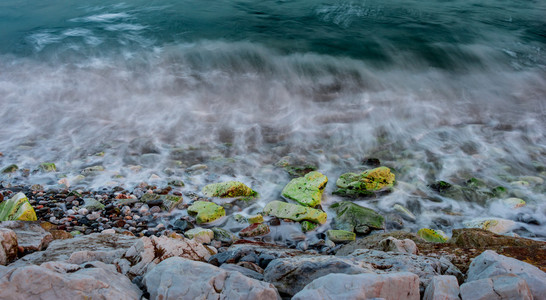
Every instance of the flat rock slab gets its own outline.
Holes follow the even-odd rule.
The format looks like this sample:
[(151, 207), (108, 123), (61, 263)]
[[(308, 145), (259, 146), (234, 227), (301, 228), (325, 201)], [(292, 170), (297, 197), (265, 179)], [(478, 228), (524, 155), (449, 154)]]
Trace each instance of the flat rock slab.
[(185, 299), (261, 299), (265, 300), (272, 299), (276, 300), (281, 298), (273, 285), (247, 277), (238, 272), (228, 271), (205, 263), (193, 261), (177, 257), (172, 257), (161, 262), (153, 269), (144, 276), (143, 283), (150, 294), (150, 300), (160, 299), (164, 300)]
[(6, 221), (0, 223), (0, 227), (6, 228), (10, 229), (14, 231), (17, 237), (18, 245), (23, 248), (25, 252), (39, 251), (47, 247), (52, 240), (53, 242), (53, 238), (52, 234), (43, 229), (40, 225), (40, 221)]
[(383, 274), (358, 274), (354, 275), (342, 274), (330, 274), (314, 280), (292, 298), (294, 300), (325, 299), (329, 299), (333, 300), (340, 299), (370, 299), (374, 298), (389, 299), (397, 299), (420, 300), (419, 285), (419, 279), (417, 275), (407, 272), (399, 272), (401, 273)]
[(462, 300), (488, 300), (493, 299), (530, 300), (534, 299), (525, 280), (522, 279), (513, 274), (506, 274), (504, 275), (494, 276), (490, 278), (486, 278), (469, 282), (464, 284), (460, 287)]

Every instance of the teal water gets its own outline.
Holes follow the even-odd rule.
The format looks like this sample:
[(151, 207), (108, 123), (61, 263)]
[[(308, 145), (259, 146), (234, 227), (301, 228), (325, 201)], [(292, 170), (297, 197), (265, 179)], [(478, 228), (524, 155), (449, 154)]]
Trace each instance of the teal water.
[[(14, 163), (31, 171), (28, 176), (22, 173), (0, 175), (3, 184), (40, 183), (54, 189), (65, 175), (72, 185), (90, 188), (119, 185), (129, 188), (157, 174), (160, 182), (177, 177), (187, 182), (186, 190), (197, 190), (210, 181), (239, 179), (255, 187), (263, 196), (260, 205), (276, 198), (290, 177), (274, 164), (285, 156), (313, 164), (330, 177), (329, 192), (333, 191), (335, 180), (341, 172), (363, 170), (362, 160), (373, 156), (396, 170), (399, 189), (379, 200), (358, 202), (390, 214), (395, 203), (405, 204), (421, 217), (415, 222), (405, 225), (413, 229), (426, 225), (448, 230), (478, 216), (502, 217), (517, 221), (520, 234), (543, 238), (546, 231), (546, 192), (543, 182), (522, 186), (511, 184), (528, 175), (545, 179), (546, 151), (546, 3), (542, 1), (307, 1), (140, 1), (122, 2), (100, 1), (4, 1), (0, 3), (0, 148), (0, 168)], [(510, 197), (524, 198), (529, 205), (516, 211), (494, 205), (496, 198), (484, 204), (441, 198), (425, 186), (439, 179), (461, 185), (471, 177), (481, 178), (491, 186), (508, 186)], [(107, 171), (81, 180), (77, 176), (86, 166), (103, 165)], [(50, 175), (34, 171), (41, 162), (56, 162), (59, 172)], [(325, 207), (341, 198), (330, 195), (325, 200)], [(191, 166), (205, 163), (207, 170)], [(537, 222), (522, 222), (524, 216)]]

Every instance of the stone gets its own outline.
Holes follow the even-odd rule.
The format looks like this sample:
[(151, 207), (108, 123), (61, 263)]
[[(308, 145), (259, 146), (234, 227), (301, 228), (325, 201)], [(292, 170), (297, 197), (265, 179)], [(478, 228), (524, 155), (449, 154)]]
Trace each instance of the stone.
[(227, 271), (209, 264), (185, 259), (177, 257), (171, 257), (160, 263), (152, 270), (145, 275), (143, 279), (143, 283), (150, 295), (150, 299), (162, 299), (166, 300), (177, 299), (261, 299), (267, 300), (272, 299), (280, 299), (279, 294), (271, 284), (256, 280), (243, 275), (239, 272)]
[(130, 262), (131, 266), (127, 272), (128, 275), (133, 277), (143, 275), (148, 271), (152, 269), (161, 262), (171, 257), (181, 257), (193, 260), (202, 261), (206, 261), (210, 258), (211, 254), (202, 244), (195, 241), (183, 238), (179, 239), (175, 239), (164, 236), (158, 237), (152, 236), (150, 237), (142, 237), (128, 249), (122, 258)]
[(225, 243), (231, 244), (237, 240), (239, 239), (236, 235), (229, 231), (222, 228), (216, 227), (215, 227), (211, 229), (214, 233), (214, 239)]
[(373, 269), (370, 264), (362, 262), (353, 258), (346, 258), (331, 256), (298, 256), (300, 257), (282, 258), (276, 259), (270, 262), (264, 272), (264, 280), (273, 284), (281, 294), (292, 296), (299, 292), (308, 284), (318, 278), (331, 273), (358, 274), (363, 273), (371, 273)]
[(91, 198), (85, 198), (83, 208), (85, 208), (89, 211), (94, 211), (103, 210), (105, 207), (106, 206), (99, 201), (95, 199)]
[(17, 258), (18, 248), (18, 244), (17, 237), (14, 231), (10, 229), (4, 228), (0, 228), (0, 265), (5, 265), (10, 262)]
[(463, 275), (459, 269), (445, 258), (436, 258), (396, 252), (385, 252), (376, 250), (364, 249), (357, 249), (348, 257), (353, 257), (362, 262), (373, 264), (376, 273), (409, 272), (419, 275), (420, 281), (420, 289), (422, 293), (435, 275), (453, 275), (462, 283)]
[(130, 300), (140, 299), (142, 291), (126, 277), (116, 272), (112, 265), (110, 269), (105, 265), (101, 263), (78, 265), (55, 262), (51, 263), (45, 263), (40, 266), (33, 265), (16, 268), (8, 268), (0, 273), (0, 299), (24, 300), (29, 299), (110, 299)]
[(397, 299), (420, 300), (419, 285), (419, 279), (417, 275), (407, 272), (399, 272), (401, 273), (383, 274), (358, 274), (354, 275), (340, 274), (329, 274), (314, 280), (292, 298), (294, 300), (323, 299)]
[(380, 243), (384, 240), (390, 237), (400, 240), (409, 239), (419, 244), (425, 241), (414, 233), (402, 231), (392, 231), (394, 232), (381, 233), (370, 235), (345, 245), (338, 250), (336, 254), (338, 256), (344, 256), (349, 255), (358, 249), (370, 249), (384, 251), (390, 251), (385, 249), (385, 245)]
[(248, 223), (252, 224), (259, 223), (263, 223), (264, 220), (262, 215), (260, 214), (256, 214), (258, 215), (252, 215), (247, 218)]
[(225, 216), (225, 209), (222, 207), (212, 202), (202, 201), (196, 201), (190, 206), (189, 206), (187, 210), (190, 215), (196, 215), (196, 220), (198, 224), (208, 223), (216, 220), (224, 216)]
[(289, 203), (278, 201), (274, 201), (270, 202), (264, 207), (263, 211), (265, 214), (274, 216), (281, 219), (289, 219), (295, 221), (301, 221), (305, 220), (310, 221), (321, 224), (325, 223), (327, 219), (327, 214), (320, 210)]
[(314, 171), (309, 173), (308, 173), (303, 177), (296, 178), (292, 180), (286, 185), (282, 191), (282, 196), (288, 199), (293, 200), (304, 206), (313, 207), (320, 205), (323, 191), (329, 179), (320, 172)]
[(439, 275), (433, 277), (431, 281), (428, 285), (423, 296), (423, 300), (459, 300), (459, 285), (456, 277), (451, 275)]
[(335, 243), (344, 243), (352, 241), (354, 241), (356, 237), (355, 233), (349, 231), (339, 230), (327, 230), (326, 234), (329, 240), (333, 241)]
[(236, 264), (245, 257), (258, 257), (258, 264), (261, 268), (265, 268), (273, 259), (291, 257), (304, 254), (303, 252), (296, 250), (269, 244), (261, 243), (259, 245), (253, 244), (235, 244), (229, 247), (228, 250), (217, 254), (210, 257), (208, 261), (210, 263), (217, 266), (227, 263)]
[(167, 211), (171, 211), (176, 208), (181, 204), (183, 203), (183, 198), (182, 196), (170, 195), (161, 195), (159, 199), (163, 201), (162, 204), (163, 208)]
[(399, 204), (395, 204), (393, 207), (393, 209), (400, 213), (403, 217), (409, 220), (414, 221), (416, 220), (416, 216), (413, 213), (403, 206)]
[(332, 204), (330, 208), (335, 211), (337, 215), (334, 219), (334, 228), (363, 234), (367, 234), (372, 230), (379, 229), (383, 229), (385, 225), (385, 218), (373, 210), (348, 201), (343, 201)]
[(513, 209), (522, 207), (526, 205), (526, 203), (523, 199), (517, 198), (511, 197), (513, 198), (507, 198), (502, 200), (502, 203), (506, 206)]
[(444, 243), (448, 241), (449, 237), (441, 230), (435, 230), (427, 228), (421, 228), (417, 233), (417, 235), (421, 237), (424, 240), (428, 242), (440, 243)]
[(16, 172), (19, 168), (17, 165), (13, 164), (11, 165), (10, 165), (6, 167), (2, 170), (2, 173), (6, 174), (7, 173), (12, 173)]
[(24, 221), (36, 221), (37, 217), (35, 212), (28, 199), (23, 193), (19, 192), (11, 198), (0, 203), (0, 221), (13, 221), (17, 220)]
[(460, 290), (462, 300), (473, 299), (471, 300), (507, 299), (530, 300), (534, 299), (529, 288), (525, 280), (522, 279), (513, 274), (506, 274), (504, 275), (500, 275), (473, 281), (461, 285)]
[(471, 264), (467, 273), (467, 283), (476, 280), (488, 278), (499, 275), (509, 274), (513, 274), (526, 281), (532, 294), (535, 299), (546, 299), (546, 273), (536, 267), (522, 261), (512, 258), (497, 254), (495, 251), (487, 250), (475, 258)]
[(269, 233), (270, 232), (270, 228), (267, 224), (259, 223), (255, 223), (243, 229), (239, 232), (239, 236), (242, 237), (252, 237), (265, 235)]
[(493, 232), (499, 234), (506, 233), (510, 231), (515, 228), (516, 224), (514, 221), (505, 219), (497, 218), (485, 218), (481, 219), (476, 219), (469, 221), (463, 222), (463, 225), (467, 228), (479, 228)]
[(43, 229), (38, 221), (31, 222), (27, 221), (8, 221), (0, 223), (0, 228), (6, 228), (11, 230), (16, 234), (18, 246), (24, 249), (24, 252), (30, 252), (39, 251), (48, 247), (53, 238), (52, 234)]
[(236, 181), (229, 181), (227, 182), (215, 183), (206, 185), (202, 190), (203, 194), (209, 197), (233, 198), (238, 197), (256, 197), (258, 194), (250, 188), (243, 183)]
[(285, 156), (280, 159), (275, 165), (275, 166), (283, 168), (286, 171), (293, 177), (301, 177), (308, 173), (312, 171), (316, 171), (317, 167), (315, 162), (307, 161), (303, 158), (301, 158), (290, 156)]
[[(24, 256), (10, 265), (11, 266), (18, 267), (32, 264), (39, 265), (45, 262), (54, 261), (67, 261), (76, 253), (81, 252), (73, 257), (80, 259), (85, 255), (91, 260), (97, 260), (106, 263), (112, 263), (116, 258), (120, 258), (138, 239), (130, 236), (118, 234), (103, 234), (95, 233), (88, 235), (80, 235), (71, 239), (65, 239), (55, 240), (49, 243), (48, 247), (42, 251), (32, 253)], [(82, 251), (88, 251), (85, 253)], [(78, 261), (83, 263), (84, 261)]]
[(228, 271), (234, 271), (239, 272), (244, 275), (251, 278), (258, 280), (263, 281), (264, 276), (260, 273), (241, 266), (233, 264), (226, 263), (221, 265), (220, 268), (225, 270)]
[(55, 172), (57, 169), (55, 164), (53, 163), (41, 163), (39, 167), (42, 172)]
[(95, 165), (97, 166), (93, 166), (85, 168), (81, 171), (81, 175), (88, 176), (92, 176), (98, 173), (98, 172), (102, 172), (106, 170), (105, 169), (104, 167), (100, 165)]
[(342, 174), (336, 182), (337, 190), (333, 193), (342, 196), (348, 196), (352, 197), (367, 196), (373, 195), (374, 192), (390, 188), (394, 186), (395, 176), (388, 167), (379, 167), (377, 168), (365, 171), (359, 174), (353, 173), (348, 173)]
[(409, 239), (399, 240), (393, 237), (389, 237), (380, 241), (379, 244), (378, 250), (389, 252), (389, 251), (403, 253), (413, 254), (417, 254), (418, 250), (417, 246), (414, 241)]
[(307, 232), (315, 230), (318, 226), (318, 224), (308, 221), (305, 220), (301, 222), (301, 227), (303, 232)]
[(214, 237), (214, 232), (211, 230), (198, 227), (197, 227), (184, 232), (185, 236), (199, 243), (205, 243), (207, 244), (211, 242), (211, 241)]

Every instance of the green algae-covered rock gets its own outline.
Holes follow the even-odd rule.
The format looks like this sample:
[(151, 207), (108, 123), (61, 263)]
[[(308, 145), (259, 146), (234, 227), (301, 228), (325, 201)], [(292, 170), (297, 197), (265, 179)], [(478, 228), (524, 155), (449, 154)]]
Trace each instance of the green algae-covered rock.
[(258, 215), (252, 215), (247, 218), (247, 222), (251, 224), (262, 223), (263, 223), (264, 220), (262, 215), (260, 214), (256, 214)]
[(417, 233), (417, 235), (424, 239), (424, 240), (428, 242), (443, 243), (447, 242), (450, 238), (441, 230), (435, 230), (427, 228), (421, 228)]
[(278, 218), (285, 219), (289, 219), (295, 221), (301, 221), (305, 220), (321, 224), (325, 223), (327, 219), (327, 214), (320, 210), (280, 201), (272, 201), (265, 206), (263, 211), (265, 214), (274, 216)]
[(338, 189), (333, 193), (342, 196), (354, 197), (365, 196), (369, 196), (373, 195), (373, 192), (388, 188), (393, 187), (395, 180), (395, 176), (388, 167), (379, 167), (374, 169), (365, 171), (359, 174), (353, 173), (348, 173), (342, 174), (336, 182)]
[(211, 222), (225, 216), (225, 209), (222, 207), (212, 202), (202, 201), (195, 201), (187, 210), (190, 215), (196, 215), (196, 220), (198, 224), (206, 223)]
[(19, 168), (17, 165), (13, 164), (11, 165), (10, 165), (6, 167), (2, 170), (2, 173), (12, 173), (16, 172)]
[(54, 172), (58, 169), (56, 169), (56, 165), (53, 163), (44, 163), (40, 164), (40, 167), (39, 167), (42, 172)]
[(314, 171), (307, 174), (303, 177), (296, 178), (290, 181), (284, 188), (282, 192), (282, 196), (289, 199), (293, 200), (301, 204), (306, 206), (313, 207), (320, 204), (324, 188), (328, 182), (328, 178), (324, 175), (316, 171)]
[(161, 195), (159, 199), (163, 201), (163, 205), (162, 203), (163, 208), (167, 210), (167, 211), (171, 211), (175, 208), (180, 204), (183, 203), (183, 199), (182, 196), (171, 195), (167, 194), (168, 195)]
[(140, 201), (146, 203), (147, 203), (151, 201), (159, 200), (161, 196), (162, 195), (151, 193), (145, 193), (141, 196)]
[(185, 231), (184, 235), (190, 239), (192, 239), (199, 243), (210, 243), (211, 241), (214, 237), (214, 232), (211, 230), (198, 227)]
[(334, 204), (329, 207), (336, 212), (337, 215), (334, 219), (334, 228), (342, 230), (364, 234), (368, 233), (372, 230), (377, 229), (384, 229), (385, 218), (373, 210), (348, 201), (343, 201)]
[(28, 198), (22, 193), (18, 193), (8, 200), (4, 201), (0, 204), (0, 221), (12, 221), (16, 220), (25, 221), (36, 221), (37, 217), (35, 212), (33, 208), (30, 204)]
[(414, 221), (416, 220), (416, 216), (413, 213), (403, 206), (399, 204), (395, 204), (393, 207), (393, 209), (400, 213), (404, 218)]
[(86, 198), (85, 200), (84, 198), (84, 203), (83, 207), (89, 210), (89, 211), (102, 210), (105, 208), (105, 205), (97, 200), (92, 198)]
[(214, 239), (222, 242), (231, 244), (237, 240), (239, 239), (236, 235), (229, 231), (222, 228), (216, 227), (215, 227), (211, 229), (214, 233)]
[(307, 232), (315, 230), (318, 226), (318, 224), (316, 223), (311, 222), (307, 221), (302, 221), (301, 223), (301, 227), (303, 232)]
[(463, 225), (467, 228), (480, 228), (497, 234), (501, 234), (506, 233), (512, 230), (516, 225), (514, 221), (506, 219), (496, 218), (482, 218), (476, 219), (464, 222), (463, 221)]
[(268, 234), (270, 232), (270, 228), (267, 224), (263, 224), (255, 223), (243, 229), (239, 232), (239, 236), (242, 237), (249, 237), (260, 236)]
[(220, 197), (224, 198), (245, 197), (253, 197), (257, 196), (257, 192), (254, 191), (243, 183), (236, 181), (229, 181), (227, 182), (215, 183), (206, 185), (202, 190), (203, 194), (209, 197)]
[(328, 239), (336, 243), (347, 242), (354, 241), (356, 237), (356, 234), (352, 232), (343, 230), (329, 230), (328, 229), (327, 234)]

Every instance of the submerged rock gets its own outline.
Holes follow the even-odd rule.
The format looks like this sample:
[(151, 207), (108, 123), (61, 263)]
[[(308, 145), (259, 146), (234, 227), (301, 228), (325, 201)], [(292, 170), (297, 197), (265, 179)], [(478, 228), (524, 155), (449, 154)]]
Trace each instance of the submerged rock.
[(328, 178), (320, 172), (314, 171), (307, 174), (303, 177), (296, 178), (290, 181), (284, 188), (282, 192), (282, 196), (295, 201), (305, 206), (314, 207), (320, 204), (324, 188), (328, 182)]
[(53, 163), (41, 163), (39, 167), (42, 172), (55, 172), (57, 169), (55, 164)]
[(417, 233), (418, 237), (419, 236), (423, 239), (428, 242), (440, 243), (444, 243), (448, 241), (449, 237), (441, 230), (435, 230), (427, 228), (421, 228)]
[(229, 181), (227, 182), (215, 183), (206, 185), (202, 190), (203, 194), (209, 197), (236, 198), (234, 197), (254, 197), (258, 195), (257, 193), (243, 183), (236, 181)]
[(506, 233), (510, 231), (515, 228), (516, 224), (514, 221), (505, 219), (497, 218), (490, 218), (486, 219), (476, 219), (469, 221), (463, 223), (464, 226), (468, 228), (479, 228), (493, 232), (499, 234)]
[(355, 233), (351, 231), (339, 230), (327, 230), (326, 234), (329, 240), (333, 241), (335, 243), (340, 243), (354, 241), (356, 237)]
[(385, 218), (373, 210), (348, 201), (342, 201), (334, 204), (329, 207), (336, 212), (337, 215), (334, 219), (334, 228), (354, 232), (362, 234), (366, 234), (375, 229), (383, 229), (385, 224)]
[(380, 167), (374, 169), (365, 171), (359, 174), (353, 173), (348, 173), (342, 174), (336, 182), (338, 189), (333, 193), (343, 196), (357, 197), (360, 196), (368, 196), (373, 195), (373, 192), (389, 188), (394, 186), (395, 176), (388, 167)]
[(310, 221), (321, 224), (325, 223), (327, 219), (327, 214), (320, 210), (289, 203), (278, 201), (272, 201), (265, 206), (263, 210), (265, 214), (274, 216), (278, 218), (285, 219), (289, 219), (295, 221), (301, 221), (305, 220)]
[(2, 173), (6, 174), (7, 173), (12, 173), (16, 172), (19, 168), (17, 165), (13, 164), (11, 165), (10, 165), (6, 167), (2, 170)]
[(28, 199), (23, 193), (18, 193), (8, 200), (4, 201), (0, 203), (0, 221), (12, 221), (16, 220), (25, 221), (36, 221), (37, 217), (35, 212)]
[(225, 210), (223, 207), (216, 204), (212, 202), (202, 201), (196, 201), (190, 206), (189, 206), (187, 210), (190, 215), (196, 215), (196, 220), (198, 224), (207, 223), (211, 222), (225, 216)]
[(324, 299), (398, 299), (419, 300), (420, 296), (419, 289), (419, 279), (417, 275), (407, 272), (399, 272), (401, 273), (383, 274), (358, 274), (354, 275), (340, 274), (329, 274), (314, 280), (306, 286), (291, 299), (295, 300)]

